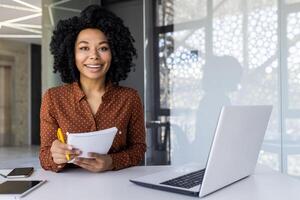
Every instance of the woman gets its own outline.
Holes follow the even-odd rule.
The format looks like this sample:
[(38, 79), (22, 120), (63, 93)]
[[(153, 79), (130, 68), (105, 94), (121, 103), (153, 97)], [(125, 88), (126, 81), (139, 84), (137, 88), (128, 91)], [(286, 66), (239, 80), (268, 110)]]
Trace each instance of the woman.
[[(53, 33), (50, 49), (54, 57), (54, 72), (60, 72), (61, 80), (68, 84), (50, 89), (44, 94), (41, 109), (41, 140), (40, 159), (41, 165), (44, 169), (58, 172), (68, 167), (66, 153), (76, 160), (73, 164), (93, 172), (99, 172), (109, 170), (116, 170), (131, 166), (138, 165), (143, 158), (146, 149), (145, 136), (144, 116), (141, 101), (136, 91), (129, 88), (118, 86), (119, 81), (126, 79), (133, 66), (132, 59), (137, 54), (133, 44), (134, 40), (129, 31), (124, 25), (122, 20), (114, 14), (96, 5), (91, 5), (82, 11), (79, 17), (73, 17), (69, 19), (60, 21)], [(81, 151), (59, 141), (56, 134), (57, 129), (61, 128), (65, 138), (65, 132), (87, 132), (115, 127), (119, 130), (107, 155), (101, 155), (91, 152), (90, 155), (96, 159), (77, 158)]]

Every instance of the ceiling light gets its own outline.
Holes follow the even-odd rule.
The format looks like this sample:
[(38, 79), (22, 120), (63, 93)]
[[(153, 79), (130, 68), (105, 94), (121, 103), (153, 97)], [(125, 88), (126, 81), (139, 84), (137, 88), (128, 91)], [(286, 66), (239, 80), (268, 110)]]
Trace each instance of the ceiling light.
[(41, 38), (41, 35), (19, 35), (5, 34), (0, 34), (0, 38)]
[(38, 7), (33, 5), (20, 0), (13, 0), (13, 1), (26, 6), (34, 9), (38, 11), (41, 11), (41, 8)]
[[(16, 15), (3, 21), (0, 20), (0, 29), (2, 26), (2, 31), (6, 27), (10, 28), (4, 30), (14, 29), (15, 34), (4, 33), (2, 35), (0, 31), (0, 38), (41, 38), (42, 30), (41, 32), (42, 27), (40, 23), (36, 20), (35, 19), (41, 20), (42, 13), (42, 9), (39, 7), (30, 3), (25, 2), (25, 0), (15, 0), (9, 1), (5, 4), (3, 4), (1, 0), (0, 1), (0, 8), (3, 10), (9, 10), (5, 12), (20, 13)], [(33, 24), (29, 24), (32, 19), (35, 21)], [(18, 4), (10, 3), (8, 2), (14, 2)], [(25, 32), (24, 34), (22, 33)]]
[(41, 10), (38, 10), (30, 8), (23, 7), (10, 5), (5, 4), (1, 4), (0, 2), (0, 7), (5, 8), (16, 10), (26, 11), (35, 12), (41, 12)]

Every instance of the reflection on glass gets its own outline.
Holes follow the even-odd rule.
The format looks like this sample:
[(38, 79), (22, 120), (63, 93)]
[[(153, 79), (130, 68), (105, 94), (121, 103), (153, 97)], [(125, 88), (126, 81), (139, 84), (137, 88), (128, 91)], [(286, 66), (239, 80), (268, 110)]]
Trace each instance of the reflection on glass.
[(194, 161), (202, 163), (206, 163), (208, 156), (210, 148), (214, 135), (217, 123), (222, 106), (227, 105), (231, 105), (231, 100), (229, 96), (230, 93), (236, 91), (240, 82), (242, 74), (242, 67), (238, 61), (234, 57), (228, 56), (210, 56), (207, 60), (205, 65), (203, 69), (202, 88), (204, 94), (200, 101), (196, 112), (195, 135), (195, 139), (191, 145), (191, 152), (198, 152), (197, 157), (191, 158), (191, 161)]
[[(287, 173), (290, 175), (299, 176), (300, 178), (300, 167), (299, 169), (300, 163), (300, 154), (296, 154), (297, 155), (288, 155), (288, 168)], [(298, 152), (299, 153), (299, 149)]]
[(258, 163), (264, 165), (268, 166), (278, 171), (280, 170), (280, 158), (278, 153), (273, 153), (265, 151), (262, 150), (259, 155)]
[[(214, 9), (212, 23), (212, 30), (208, 30), (204, 27), (194, 30), (177, 31), (172, 35), (173, 52), (163, 58), (168, 68), (168, 99), (168, 106), (171, 110), (172, 156), (172, 163), (180, 163), (197, 159), (187, 156), (192, 149), (200, 155), (201, 161), (205, 163), (220, 109), (222, 105), (235, 104), (274, 104), (274, 110), (266, 138), (274, 143), (280, 138), (280, 134), (278, 106), (278, 82), (277, 33), (277, 12), (276, 1), (272, 1), (265, 5), (259, 6), (248, 3), (248, 7), (243, 7), (243, 1), (230, 1), (224, 2), (214, 1)], [(213, 56), (204, 51), (212, 45), (205, 42), (205, 33), (212, 34), (213, 38)], [(190, 55), (197, 50), (197, 58)], [(242, 7), (236, 7), (237, 2)], [(167, 78), (161, 74), (161, 79)], [(180, 155), (186, 152), (185, 157)], [(209, 18), (205, 23), (210, 23)]]
[[(159, 6), (159, 13), (158, 26), (174, 25), (174, 32), (164, 33), (159, 35), (160, 97), (161, 108), (170, 109), (171, 147), (171, 164), (181, 164), (195, 159), (195, 154), (206, 157), (217, 118), (221, 106), (230, 104), (251, 105), (268, 104), (273, 106), (273, 111), (259, 158), (259, 163), (299, 176), (300, 165), (299, 160), (300, 149), (294, 148), (300, 139), (300, 114), (299, 110), (300, 104), (300, 12), (289, 13), (288, 7), (282, 6), (287, 15), (281, 15), (287, 19), (278, 19), (278, 3), (285, 5), (292, 3), (300, 5), (300, 0), (265, 0), (240, 0), (224, 1), (220, 0), (208, 1), (194, 0), (200, 5), (204, 5), (206, 12), (201, 13), (198, 6), (190, 6), (187, 0), (180, 1), (161, 0)], [(199, 20), (196, 28), (187, 22)], [(217, 61), (221, 58), (227, 58), (235, 61)], [(286, 31), (286, 35), (278, 35), (282, 30)], [(279, 50), (279, 43), (285, 48)], [(279, 32), (278, 27), (283, 28)], [(197, 148), (192, 144), (197, 144)]]
[[(294, 143), (298, 143), (300, 147), (300, 129), (300, 119), (287, 119), (286, 122), (286, 133), (285, 142), (290, 141), (288, 142)], [(299, 149), (300, 152), (300, 148)]]
[[(214, 12), (213, 29), (213, 37), (214, 47), (213, 52), (218, 55), (227, 55), (232, 56), (239, 60), (242, 65), (243, 74), (239, 88), (236, 92), (231, 93), (230, 98), (232, 104), (244, 104), (248, 105), (255, 104), (271, 104), (274, 106), (272, 115), (265, 138), (265, 143), (277, 144), (280, 137), (280, 113), (278, 113), (279, 103), (279, 95), (280, 89), (278, 86), (278, 77), (277, 34), (277, 26), (278, 21), (276, 1), (268, 1), (264, 2), (260, 1), (239, 1), (241, 7), (237, 8), (232, 1), (228, 1), (226, 7), (227, 11), (225, 11), (225, 6)], [(279, 158), (281, 145), (275, 145), (275, 148), (266, 149), (264, 154), (274, 154)], [(273, 159), (273, 163), (270, 166), (276, 169), (280, 164), (279, 159)], [(269, 159), (265, 156), (260, 156), (260, 163), (271, 164), (265, 159)]]

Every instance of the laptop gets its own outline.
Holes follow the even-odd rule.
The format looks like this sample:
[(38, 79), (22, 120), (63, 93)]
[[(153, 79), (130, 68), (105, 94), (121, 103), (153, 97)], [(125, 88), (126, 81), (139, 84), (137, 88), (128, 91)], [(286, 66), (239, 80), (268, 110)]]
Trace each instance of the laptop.
[[(265, 105), (257, 105), (253, 106), (226, 106), (222, 107), (207, 162), (205, 167), (197, 164), (193, 164), (185, 166), (173, 167), (169, 170), (132, 179), (130, 181), (141, 186), (193, 196), (197, 196), (202, 197), (247, 177), (254, 172), (258, 156), (270, 117), (273, 106)], [(197, 156), (196, 152), (192, 153)]]

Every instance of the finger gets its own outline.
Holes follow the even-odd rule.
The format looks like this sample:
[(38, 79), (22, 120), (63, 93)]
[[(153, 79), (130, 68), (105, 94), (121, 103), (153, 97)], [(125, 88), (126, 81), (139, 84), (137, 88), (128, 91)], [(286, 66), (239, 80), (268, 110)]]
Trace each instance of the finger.
[(53, 154), (57, 154), (68, 155), (66, 154), (70, 155), (69, 154), (73, 155), (77, 155), (76, 152), (71, 151), (67, 150), (59, 149), (54, 149), (50, 152)]
[(90, 171), (95, 172), (96, 172), (96, 170), (94, 166), (93, 165), (89, 165), (89, 164), (78, 161), (75, 161), (74, 164), (79, 166)]
[(59, 149), (68, 150), (69, 151), (73, 150), (73, 147), (70, 145), (62, 143), (59, 143), (58, 146)]
[(81, 154), (81, 151), (77, 149), (70, 150), (66, 149), (58, 148), (54, 148), (50, 151), (53, 153), (67, 154), (72, 155), (77, 155), (77, 156)]
[(53, 142), (50, 150), (52, 152), (60, 153), (64, 153), (66, 151), (71, 151), (72, 149), (73, 148), (69, 145), (64, 144), (59, 142), (59, 140), (58, 142), (57, 140)]
[(54, 158), (61, 159), (66, 159), (66, 163), (68, 160), (67, 155), (69, 155), (70, 159), (71, 160), (77, 157), (78, 156), (80, 155), (78, 154), (74, 154), (62, 153), (64, 154), (60, 153), (52, 153), (52, 157)]
[[(76, 158), (78, 156), (76, 155), (70, 155), (70, 160), (72, 160)], [(68, 161), (69, 161), (69, 160), (68, 159)]]
[(110, 156), (103, 154), (93, 153), (89, 153), (88, 156), (93, 157), (96, 159), (97, 164), (102, 166), (102, 167), (106, 165), (106, 163), (112, 162), (111, 161), (110, 162), (111, 158), (109, 159), (108, 157)]
[(74, 149), (73, 148), (71, 145), (60, 142), (62, 141), (56, 140), (55, 140), (52, 145), (53, 145), (62, 149), (70, 150)]
[(81, 155), (82, 152), (80, 150), (74, 149), (71, 151), (69, 150), (65, 151), (65, 154), (69, 154), (71, 156), (72, 155), (77, 156)]
[(96, 159), (92, 158), (87, 158), (77, 157), (75, 161), (79, 161), (78, 162), (90, 165), (94, 165), (92, 166), (96, 165)]
[(64, 160), (59, 162), (67, 163), (70, 159), (71, 160), (76, 157), (80, 155), (80, 154), (77, 153), (79, 152), (75, 152), (75, 154), (72, 154), (72, 152), (68, 151), (64, 152), (51, 152), (51, 154), (53, 158), (53, 160), (59, 159)]
[(57, 158), (53, 159), (54, 163), (59, 164), (65, 164), (66, 163), (66, 159), (55, 159)]
[(64, 154), (55, 153), (53, 154), (52, 155), (53, 159), (64, 159), (67, 163), (66, 155)]
[(96, 158), (104, 156), (105, 155), (97, 153), (91, 152), (89, 152), (88, 155), (89, 157), (93, 157)]
[(97, 165), (101, 166), (101, 168), (104, 168), (105, 162), (106, 158), (105, 160), (106, 155), (102, 154), (100, 154), (91, 152), (87, 154), (89, 155), (88, 156), (95, 158), (96, 164)]

